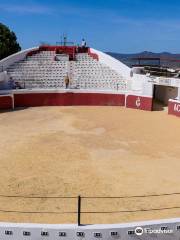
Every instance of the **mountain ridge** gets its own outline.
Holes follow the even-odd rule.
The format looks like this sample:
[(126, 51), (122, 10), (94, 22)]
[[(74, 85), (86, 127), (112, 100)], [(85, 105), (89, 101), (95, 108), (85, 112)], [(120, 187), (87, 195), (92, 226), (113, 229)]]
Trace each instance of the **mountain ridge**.
[[(153, 58), (168, 59), (170, 60), (163, 61), (162, 65), (175, 68), (180, 67), (180, 62), (173, 62), (169, 61), (172, 59), (176, 60), (180, 60), (180, 53), (176, 53), (164, 52), (157, 53), (148, 51), (142, 51), (144, 52), (136, 53), (129, 53), (127, 54), (123, 53), (109, 52), (105, 52), (109, 55), (121, 61), (127, 65), (131, 67), (132, 67), (133, 63), (134, 64), (138, 62), (132, 59), (133, 58), (143, 57), (146, 58)], [(153, 61), (149, 62), (152, 64), (153, 64)], [(147, 65), (147, 60), (146, 63)]]

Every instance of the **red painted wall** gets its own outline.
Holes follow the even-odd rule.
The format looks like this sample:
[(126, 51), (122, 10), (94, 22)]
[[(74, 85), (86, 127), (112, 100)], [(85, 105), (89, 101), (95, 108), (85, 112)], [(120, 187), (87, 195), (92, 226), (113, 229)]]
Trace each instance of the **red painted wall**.
[(168, 114), (173, 115), (180, 117), (180, 102), (175, 102), (169, 101), (168, 104)]
[(39, 49), (37, 50), (33, 50), (29, 52), (28, 52), (26, 56), (29, 57), (27, 56), (31, 56), (40, 52)]
[[(16, 93), (18, 94), (14, 94), (14, 101), (15, 107), (24, 107), (47, 106), (74, 106), (78, 105), (83, 106), (111, 106), (125, 106), (125, 95), (121, 94), (112, 94), (90, 93), (28, 93), (20, 94)], [(128, 95), (126, 99), (126, 107), (131, 108), (152, 111), (152, 98), (138, 96)], [(0, 109), (12, 109), (12, 98), (8, 96), (0, 97)], [(172, 114), (180, 116), (180, 104), (175, 109), (177, 111), (174, 111), (174, 104), (175, 103), (169, 102), (169, 114)]]
[(15, 94), (14, 97), (14, 101), (15, 107), (24, 107), (45, 106), (63, 106), (82, 105), (103, 106), (107, 105), (108, 106), (124, 106), (125, 104), (125, 95), (113, 94), (88, 93), (32, 93), (28, 94), (24, 93), (25, 94)]
[(26, 57), (34, 55), (41, 52), (42, 51), (56, 51), (56, 53), (62, 52), (63, 53), (69, 54), (70, 59), (74, 59), (76, 53), (88, 53), (90, 57), (91, 56), (94, 59), (99, 60), (99, 58), (97, 54), (91, 52), (90, 48), (89, 47), (85, 47), (69, 46), (47, 46), (43, 45), (45, 46), (40, 46), (38, 50), (33, 50), (27, 53)]
[(94, 53), (92, 53), (90, 48), (88, 48), (88, 55), (92, 57), (92, 58), (97, 60), (98, 62), (99, 58), (98, 55)]
[(1, 96), (0, 99), (0, 110), (1, 110), (4, 109), (2, 110), (7, 109), (12, 109), (12, 98), (9, 96)]
[(127, 108), (131, 108), (143, 110), (152, 111), (152, 102), (153, 102), (151, 97), (144, 97), (140, 96), (128, 95), (126, 99), (126, 106)]

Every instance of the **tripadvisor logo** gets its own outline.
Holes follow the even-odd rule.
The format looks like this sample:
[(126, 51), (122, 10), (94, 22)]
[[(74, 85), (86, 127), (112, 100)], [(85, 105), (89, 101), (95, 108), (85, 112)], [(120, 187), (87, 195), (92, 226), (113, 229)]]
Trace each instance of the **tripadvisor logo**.
[(159, 229), (155, 229), (145, 228), (144, 229), (141, 227), (137, 227), (135, 230), (135, 234), (138, 236), (140, 236), (144, 234), (172, 234), (173, 232), (173, 230), (171, 229), (163, 228)]
[(135, 234), (138, 236), (139, 236), (143, 235), (144, 231), (143, 228), (139, 227), (138, 226), (135, 230)]

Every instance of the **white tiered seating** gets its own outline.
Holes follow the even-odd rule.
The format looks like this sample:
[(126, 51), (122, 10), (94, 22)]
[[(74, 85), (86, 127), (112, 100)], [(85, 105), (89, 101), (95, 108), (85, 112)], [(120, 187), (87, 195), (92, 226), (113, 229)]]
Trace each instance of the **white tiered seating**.
[(70, 66), (74, 69), (73, 73), (74, 71), (73, 85), (74, 85), (80, 88), (91, 89), (103, 89), (118, 90), (122, 90), (122, 91), (127, 89), (127, 83), (125, 79), (118, 73), (107, 66), (94, 59), (87, 54), (85, 53), (80, 53), (82, 54), (77, 54), (76, 59), (76, 61)]
[(70, 86), (71, 88), (103, 90), (118, 90), (123, 91), (127, 90), (127, 83), (125, 79), (118, 73), (114, 70), (98, 61), (94, 59), (86, 53), (82, 53), (76, 54), (76, 58), (75, 61), (69, 61), (69, 56), (64, 54), (57, 54), (58, 59), (57, 60), (55, 51), (42, 51), (32, 56), (28, 56), (25, 60), (15, 63), (8, 68), (8, 73), (13, 81), (18, 83), (22, 88), (53, 88), (64, 89), (65, 87), (64, 79), (68, 72), (70, 79)]
[(67, 73), (68, 69), (68, 62), (65, 58), (60, 61), (55, 61), (55, 57), (56, 55), (54, 51), (45, 51), (32, 56), (27, 57), (27, 59), (20, 62), (14, 64), (8, 68), (8, 73), (12, 79), (16, 82), (23, 88), (64, 88), (64, 79)]

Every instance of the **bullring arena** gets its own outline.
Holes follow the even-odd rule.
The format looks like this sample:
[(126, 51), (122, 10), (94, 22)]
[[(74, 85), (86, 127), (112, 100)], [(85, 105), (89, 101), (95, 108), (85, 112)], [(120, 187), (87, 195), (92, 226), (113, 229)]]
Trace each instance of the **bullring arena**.
[[(26, 50), (1, 61), (2, 71), (0, 75), (1, 79), (0, 116), (0, 152), (1, 168), (0, 181), (1, 185), (0, 198), (0, 219), (7, 224), (0, 224), (0, 234), (4, 239), (24, 239), (32, 234), (32, 239), (60, 239), (63, 234), (66, 239), (94, 239), (98, 238), (109, 239), (117, 238), (126, 239), (136, 239), (135, 227), (140, 226), (156, 227), (164, 229), (173, 229), (173, 234), (163, 235), (159, 239), (179, 239), (180, 191), (178, 184), (180, 180), (179, 171), (180, 166), (179, 159), (180, 123), (179, 118), (170, 115), (179, 116), (179, 81), (174, 77), (154, 77), (136, 73), (138, 69), (132, 70), (120, 62), (105, 54), (93, 49), (62, 46), (42, 46), (30, 50)], [(44, 225), (48, 224), (77, 224), (77, 198), (81, 195), (81, 224), (102, 224), (85, 226), (67, 225)], [(64, 83), (64, 79), (68, 73), (70, 82), (66, 90)], [(138, 239), (149, 239), (149, 234), (145, 234)]]

